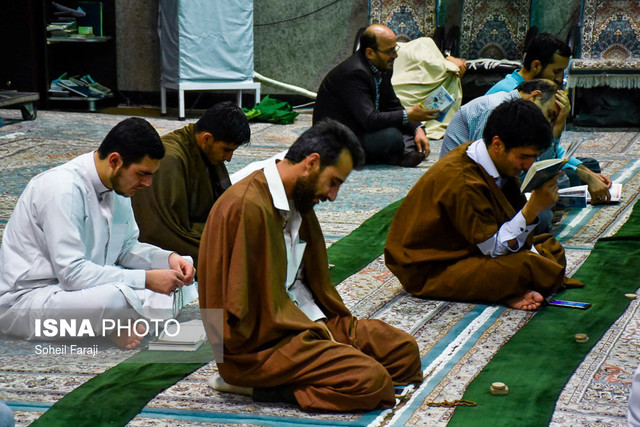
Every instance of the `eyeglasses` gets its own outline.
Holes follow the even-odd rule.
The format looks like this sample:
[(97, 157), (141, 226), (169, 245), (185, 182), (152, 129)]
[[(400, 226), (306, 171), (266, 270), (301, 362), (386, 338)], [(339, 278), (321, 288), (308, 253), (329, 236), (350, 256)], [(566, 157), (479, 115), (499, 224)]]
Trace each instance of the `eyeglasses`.
[(400, 45), (393, 46), (395, 47), (382, 51), (384, 50), (375, 49), (375, 50), (388, 56), (390, 56), (395, 53), (397, 53), (400, 49)]

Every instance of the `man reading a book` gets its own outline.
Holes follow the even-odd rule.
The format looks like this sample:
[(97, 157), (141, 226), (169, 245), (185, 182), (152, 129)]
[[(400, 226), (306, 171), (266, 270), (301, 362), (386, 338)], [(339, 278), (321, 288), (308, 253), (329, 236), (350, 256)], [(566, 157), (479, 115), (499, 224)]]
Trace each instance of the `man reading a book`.
[(552, 136), (551, 126), (540, 110), (531, 102), (518, 99), (502, 103), (489, 117), (482, 139), (461, 145), (433, 165), (408, 193), (391, 224), (385, 248), (385, 262), (407, 291), (418, 297), (489, 303), (503, 303), (515, 309), (535, 310), (542, 304), (544, 297), (568, 285), (582, 285), (564, 276), (566, 263), (562, 246), (549, 234), (533, 236), (539, 213), (555, 204), (558, 198), (556, 176), (532, 192), (529, 202), (521, 192), (517, 174), (531, 166), (537, 156), (550, 144)]
[[(567, 96), (553, 81), (546, 79), (534, 79), (523, 82), (510, 92), (499, 92), (477, 98), (461, 107), (451, 121), (443, 139), (440, 157), (444, 156), (454, 148), (466, 142), (481, 138), (488, 118), (492, 111), (503, 102), (519, 98), (530, 101), (539, 107), (552, 125), (553, 139), (549, 147), (540, 154), (536, 160), (559, 159), (565, 157), (565, 150), (560, 144), (560, 138), (564, 129), (566, 120), (571, 110), (570, 102)], [(562, 168), (568, 179), (566, 186), (574, 186), (587, 184), (594, 204), (605, 203), (610, 199), (609, 189), (612, 183), (608, 177), (600, 173), (599, 163), (594, 159), (579, 159), (571, 156)], [(551, 231), (553, 214), (551, 210), (547, 210), (539, 216), (540, 222), (536, 229), (536, 233), (542, 233)], [(523, 180), (525, 170), (519, 176)]]
[(330, 278), (324, 237), (312, 207), (320, 201), (333, 201), (353, 168), (359, 169), (364, 163), (364, 154), (354, 134), (343, 125), (330, 120), (318, 123), (299, 137), (281, 161), (273, 161), (229, 188), (214, 205), (204, 230), (200, 249), (199, 276), (200, 307), (211, 344), (218, 341), (214, 321), (209, 319), (208, 309), (223, 309), (224, 362), (217, 364), (220, 376), (211, 378), (210, 385), (218, 390), (249, 394), (257, 401), (283, 401), (299, 405), (306, 410), (349, 411), (391, 407), (395, 404), (394, 385), (422, 381), (418, 346), (412, 336), (378, 320), (355, 318), (345, 306)]
[[(495, 84), (485, 95), (491, 95), (501, 92), (507, 92), (512, 91), (520, 85), (533, 79), (550, 79), (562, 88), (564, 72), (568, 65), (571, 54), (571, 48), (563, 41), (550, 33), (542, 33), (535, 36), (525, 51), (522, 67)], [(602, 174), (599, 162), (593, 158), (580, 158), (570, 157), (568, 162), (565, 166), (564, 171), (570, 181), (569, 186), (588, 185), (591, 198), (593, 204), (607, 203), (610, 199), (609, 189), (612, 183), (608, 177)], [(542, 153), (537, 160), (543, 160), (553, 158), (563, 158), (564, 150), (559, 143), (566, 119), (570, 115), (571, 107), (568, 97), (564, 96), (565, 99), (559, 98), (559, 115), (554, 124), (554, 140), (550, 147)]]
[(318, 91), (313, 117), (313, 124), (327, 118), (331, 118), (349, 127), (357, 136), (366, 154), (366, 164), (382, 163), (410, 167), (418, 166), (430, 152), (429, 143), (420, 122), (435, 119), (440, 111), (423, 108), (420, 102), (405, 110), (395, 93), (391, 81), (394, 61), (398, 58), (396, 37), (391, 29), (383, 25), (376, 24), (367, 28), (361, 37), (359, 50), (346, 60), (331, 70), (323, 80)]

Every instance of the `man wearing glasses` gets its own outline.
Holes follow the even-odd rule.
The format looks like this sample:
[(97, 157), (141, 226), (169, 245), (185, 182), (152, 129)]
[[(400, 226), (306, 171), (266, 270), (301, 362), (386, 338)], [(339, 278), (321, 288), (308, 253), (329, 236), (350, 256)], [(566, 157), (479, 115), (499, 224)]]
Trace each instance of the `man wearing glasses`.
[(379, 24), (375, 24), (367, 28), (360, 39), (360, 47), (356, 53), (329, 72), (322, 82), (318, 91), (313, 118), (314, 124), (327, 117), (337, 120), (351, 129), (357, 136), (365, 152), (367, 164), (389, 164), (415, 168), (430, 152), (429, 142), (420, 122), (435, 119), (440, 111), (424, 109), (419, 103), (406, 110), (397, 97), (391, 84), (393, 64), (397, 56), (396, 36), (390, 28)]

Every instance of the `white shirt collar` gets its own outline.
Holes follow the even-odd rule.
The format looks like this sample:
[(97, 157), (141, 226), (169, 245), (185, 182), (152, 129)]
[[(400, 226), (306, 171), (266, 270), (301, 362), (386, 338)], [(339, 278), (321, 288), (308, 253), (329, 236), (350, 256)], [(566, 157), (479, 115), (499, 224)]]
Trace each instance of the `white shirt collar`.
[(97, 195), (101, 196), (102, 194), (111, 190), (103, 184), (98, 174), (97, 170), (97, 166), (95, 163), (94, 152), (85, 154), (84, 158), (82, 159), (90, 181)]
[(487, 173), (495, 179), (497, 185), (501, 187), (503, 179), (500, 175), (488, 152), (487, 147), (482, 138), (470, 144), (466, 151), (468, 156), (482, 167), (484, 168)]
[(289, 204), (283, 183), (276, 166), (276, 161), (274, 161), (267, 163), (264, 168), (264, 172), (268, 187), (275, 207), (280, 210), (288, 213), (291, 210)]

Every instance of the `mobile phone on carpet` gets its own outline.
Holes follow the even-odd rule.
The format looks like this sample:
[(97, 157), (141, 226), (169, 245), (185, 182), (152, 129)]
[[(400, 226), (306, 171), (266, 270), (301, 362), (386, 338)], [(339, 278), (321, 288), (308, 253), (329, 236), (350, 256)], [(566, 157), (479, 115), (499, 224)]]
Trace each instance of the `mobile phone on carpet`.
[(562, 307), (580, 309), (587, 309), (592, 305), (589, 303), (585, 302), (581, 302), (561, 300), (554, 300), (549, 302), (550, 307), (551, 306)]

